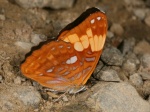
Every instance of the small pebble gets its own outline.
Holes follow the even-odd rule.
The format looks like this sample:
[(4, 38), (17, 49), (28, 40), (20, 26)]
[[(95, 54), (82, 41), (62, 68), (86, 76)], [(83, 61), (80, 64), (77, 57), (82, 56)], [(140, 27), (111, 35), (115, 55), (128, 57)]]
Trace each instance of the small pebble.
[(104, 65), (102, 61), (99, 61), (99, 62), (94, 71), (93, 74), (97, 74), (102, 68)]
[(41, 92), (41, 94), (40, 92), (41, 96), (44, 100), (48, 100), (48, 94), (45, 92)]
[(25, 42), (18, 41), (14, 43), (16, 44), (15, 45), (22, 48), (22, 49), (27, 50), (29, 51), (33, 45), (32, 43)]
[(47, 37), (44, 35), (40, 34), (36, 34), (32, 33), (31, 38), (31, 42), (36, 45), (37, 45), (41, 42), (47, 40)]
[(148, 81), (144, 81), (143, 88), (143, 93), (146, 95), (144, 96), (150, 95), (150, 81), (146, 80)]
[(18, 85), (22, 84), (21, 83), (21, 77), (17, 76), (14, 80), (14, 83)]
[(120, 81), (120, 77), (119, 79), (118, 75), (116, 71), (112, 69), (107, 69), (109, 70), (101, 71), (95, 76), (96, 79), (106, 81)]
[(124, 32), (124, 31), (123, 27), (119, 24), (117, 23), (113, 23), (111, 27), (110, 26), (110, 31), (116, 34), (117, 35), (121, 36)]
[(144, 23), (145, 22), (147, 26), (150, 26), (150, 15), (148, 16), (144, 19)]
[(53, 98), (59, 98), (59, 96), (54, 93), (50, 92), (47, 92), (48, 95)]
[(134, 12), (135, 16), (142, 20), (145, 18), (146, 12), (144, 9), (136, 9), (132, 12)]
[(125, 56), (127, 57), (123, 63), (122, 68), (122, 69), (126, 71), (130, 74), (132, 74), (138, 69), (140, 62), (138, 58), (137, 58), (135, 54), (131, 53), (133, 54), (129, 54)]
[(4, 21), (6, 19), (5, 16), (6, 15), (0, 14), (0, 20)]
[(29, 86), (21, 86), (17, 88), (15, 92), (14, 91), (12, 95), (14, 95), (12, 96), (17, 98), (21, 101), (22, 101), (23, 104), (27, 106), (34, 106), (32, 107), (37, 108), (41, 100), (41, 96), (38, 91), (36, 91), (33, 87)]
[(150, 72), (146, 71), (148, 72), (141, 72), (140, 75), (141, 76), (143, 80), (150, 80)]
[(62, 98), (62, 99), (64, 102), (68, 102), (69, 101), (66, 95), (65, 94)]
[(34, 112), (39, 112), (39, 109), (34, 109)]
[(45, 1), (41, 0), (43, 1), (39, 0), (33, 0), (35, 1), (29, 0), (22, 0), (24, 1), (20, 0), (15, 0), (17, 4), (24, 8), (33, 8), (38, 7), (39, 8), (48, 7), (56, 9), (65, 8), (71, 8), (73, 6), (74, 2), (74, 0), (62, 0), (64, 1), (56, 0), (43, 0)]
[(134, 53), (137, 54), (144, 54), (149, 53), (150, 55), (150, 45), (147, 41), (143, 40), (138, 43), (137, 44), (134, 48)]
[(101, 56), (101, 60), (106, 63), (106, 64), (111, 65), (121, 66), (123, 61), (123, 56), (120, 51), (116, 48), (115, 47), (112, 47), (108, 48), (104, 49), (104, 50)]
[(138, 7), (139, 6), (145, 5), (144, 4), (143, 0), (124, 0), (127, 5), (136, 6)]
[(135, 73), (132, 75), (130, 75), (129, 79), (131, 83), (137, 87), (139, 87), (143, 85), (143, 81), (141, 76), (139, 75), (141, 74)]
[(124, 55), (128, 54), (128, 53), (133, 51), (133, 47), (135, 46), (135, 38), (131, 38), (127, 39), (124, 39), (122, 43), (122, 44), (119, 45), (119, 49), (122, 53)]
[(114, 33), (110, 31), (107, 31), (107, 37), (110, 38), (114, 37)]
[(146, 69), (150, 70), (150, 54), (144, 54), (141, 58), (141, 63), (143, 67), (144, 68), (148, 68)]

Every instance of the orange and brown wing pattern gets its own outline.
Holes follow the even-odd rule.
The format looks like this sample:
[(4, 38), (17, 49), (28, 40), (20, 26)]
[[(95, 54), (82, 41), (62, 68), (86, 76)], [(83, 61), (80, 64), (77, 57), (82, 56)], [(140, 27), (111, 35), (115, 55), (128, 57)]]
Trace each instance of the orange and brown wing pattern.
[(107, 20), (105, 14), (98, 9), (96, 8), (91, 8), (86, 11), (76, 20), (72, 23), (65, 27), (60, 33), (58, 37), (57, 41), (52, 41), (43, 45), (40, 49), (33, 51), (31, 55), (27, 57), (25, 61), (21, 66), (21, 70), (24, 75), (38, 82), (42, 85), (58, 91), (64, 91), (77, 87), (84, 85), (87, 81), (93, 72), (101, 54), (105, 41), (106, 37), (107, 25)]

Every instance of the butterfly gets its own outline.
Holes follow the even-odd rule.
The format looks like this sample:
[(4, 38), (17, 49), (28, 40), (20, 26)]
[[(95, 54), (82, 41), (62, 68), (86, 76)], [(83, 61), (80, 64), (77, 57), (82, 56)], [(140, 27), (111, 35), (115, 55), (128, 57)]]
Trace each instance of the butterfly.
[(22, 74), (29, 78), (34, 80), (41, 84), (41, 85), (60, 92), (71, 91), (76, 88), (83, 87), (93, 72), (99, 60), (106, 39), (107, 27), (107, 18), (104, 12), (98, 9), (98, 8), (93, 7), (88, 9), (84, 12), (73, 22), (68, 25), (63, 29), (61, 30), (59, 34), (55, 40), (46, 41), (39, 49), (34, 50), (29, 53), (25, 60), (21, 65), (21, 70)]

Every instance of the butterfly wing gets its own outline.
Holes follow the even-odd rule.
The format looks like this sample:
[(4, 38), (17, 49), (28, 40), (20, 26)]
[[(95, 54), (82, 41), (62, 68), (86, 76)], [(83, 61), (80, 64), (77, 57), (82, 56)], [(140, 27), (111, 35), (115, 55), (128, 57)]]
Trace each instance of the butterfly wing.
[(76, 74), (77, 74), (79, 73), (77, 72), (82, 70), (80, 62), (81, 62), (79, 54), (76, 52), (71, 43), (67, 43), (63, 41), (59, 40), (61, 41), (53, 41), (44, 45), (39, 49), (34, 51), (31, 56), (27, 57), (26, 61), (21, 65), (21, 69), (23, 74), (28, 77), (38, 82), (42, 85), (53, 89), (62, 91), (65, 90), (72, 85), (73, 79), (72, 77)]
[(74, 22), (70, 24), (65, 28), (62, 30), (58, 37), (58, 41), (53, 41), (43, 45), (40, 49), (34, 51), (30, 56), (26, 58), (26, 60), (21, 66), (21, 70), (24, 75), (38, 82), (42, 85), (58, 91), (65, 91), (76, 86), (80, 86), (85, 84), (92, 73), (98, 61), (103, 48), (106, 36), (107, 26), (107, 22), (105, 14), (99, 10), (95, 8), (94, 9), (90, 9), (85, 12)]
[[(81, 78), (78, 82), (78, 80), (76, 80), (79, 85), (79, 82), (83, 82), (80, 84), (85, 84), (91, 75), (95, 68), (98, 62), (100, 56), (102, 52), (103, 47), (105, 42), (107, 30), (107, 19), (105, 14), (98, 9), (96, 8), (91, 8), (81, 15), (81, 19), (80, 17), (72, 23), (67, 26), (63, 29), (58, 37), (58, 40), (62, 40), (66, 42), (69, 42), (73, 44), (74, 48), (79, 54), (82, 58), (83, 66)], [(75, 84), (77, 85), (76, 82)], [(81, 24), (78, 24), (79, 23)]]

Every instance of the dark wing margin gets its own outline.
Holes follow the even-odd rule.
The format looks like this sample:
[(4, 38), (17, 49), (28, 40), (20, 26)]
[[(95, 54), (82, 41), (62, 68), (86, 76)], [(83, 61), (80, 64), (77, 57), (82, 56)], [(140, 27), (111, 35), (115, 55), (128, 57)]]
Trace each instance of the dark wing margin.
[[(58, 38), (61, 34), (62, 33), (65, 31), (70, 30), (75, 27), (77, 26), (87, 18), (87, 17), (96, 12), (100, 12), (100, 9), (93, 7), (86, 10), (86, 11), (81, 14), (78, 18), (71, 23), (67, 25), (67, 26), (62, 29), (57, 37)], [(101, 10), (101, 12), (102, 12), (102, 11)]]

